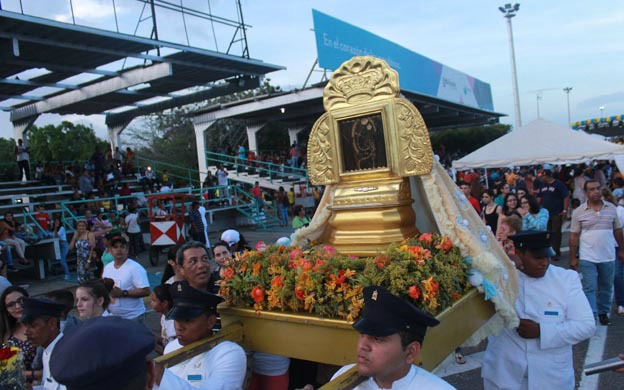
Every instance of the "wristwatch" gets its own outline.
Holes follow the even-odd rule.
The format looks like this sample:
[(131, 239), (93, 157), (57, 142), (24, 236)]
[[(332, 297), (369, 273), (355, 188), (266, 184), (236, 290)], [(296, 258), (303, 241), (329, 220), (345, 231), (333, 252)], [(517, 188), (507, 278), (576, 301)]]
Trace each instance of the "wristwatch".
[(122, 297), (128, 297), (129, 295), (129, 294), (128, 290), (123, 290), (122, 293)]

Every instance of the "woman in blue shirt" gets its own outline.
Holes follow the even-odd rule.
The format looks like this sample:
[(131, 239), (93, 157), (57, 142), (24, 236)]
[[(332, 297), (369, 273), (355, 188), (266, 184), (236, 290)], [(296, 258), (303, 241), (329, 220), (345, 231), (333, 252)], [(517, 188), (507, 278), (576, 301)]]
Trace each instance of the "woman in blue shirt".
[(546, 231), (549, 217), (549, 213), (547, 209), (541, 207), (536, 198), (528, 194), (520, 199), (520, 206), (517, 210), (522, 216), (523, 230)]

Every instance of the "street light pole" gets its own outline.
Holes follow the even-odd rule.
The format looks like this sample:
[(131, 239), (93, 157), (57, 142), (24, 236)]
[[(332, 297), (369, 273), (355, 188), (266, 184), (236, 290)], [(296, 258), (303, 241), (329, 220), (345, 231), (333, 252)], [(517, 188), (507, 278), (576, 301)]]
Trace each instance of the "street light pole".
[(511, 52), (512, 76), (514, 96), (515, 125), (516, 129), (522, 126), (519, 97), (517, 76), (516, 69), (515, 54), (511, 19), (515, 16), (519, 9), (520, 4), (517, 3), (512, 6), (511, 4), (506, 4), (502, 7), (499, 7), (499, 9), (507, 20)]
[(572, 89), (572, 87), (566, 87), (563, 89), (566, 93), (567, 101), (567, 112), (568, 122), (567, 126), (570, 127), (571, 125), (570, 106), (570, 104), (569, 95)]

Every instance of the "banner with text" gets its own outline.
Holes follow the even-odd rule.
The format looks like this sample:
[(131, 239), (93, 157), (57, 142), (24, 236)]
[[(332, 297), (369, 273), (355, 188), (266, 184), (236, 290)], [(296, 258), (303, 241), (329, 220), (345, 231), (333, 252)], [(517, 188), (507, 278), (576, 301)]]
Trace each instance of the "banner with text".
[(384, 59), (389, 65), (399, 73), (401, 89), (484, 110), (493, 111), (493, 106), (491, 89), (489, 84), (437, 62), (369, 32), (313, 9), (313, 16), (319, 66), (334, 71), (344, 62), (355, 56), (362, 56), (369, 55)]

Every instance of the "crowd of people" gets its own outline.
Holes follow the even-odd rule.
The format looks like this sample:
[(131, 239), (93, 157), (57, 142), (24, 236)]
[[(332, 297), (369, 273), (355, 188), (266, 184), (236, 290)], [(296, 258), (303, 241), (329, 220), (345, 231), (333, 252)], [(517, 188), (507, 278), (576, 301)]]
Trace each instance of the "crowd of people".
[[(79, 365), (71, 368), (72, 373), (56, 371), (54, 367), (69, 367), (65, 359), (74, 359), (73, 354), (55, 352), (80, 334), (91, 323), (107, 317), (116, 317), (125, 320), (117, 324), (145, 324), (146, 307), (143, 299), (149, 295), (152, 309), (161, 316), (159, 332), (151, 338), (149, 352), (155, 348), (161, 353), (168, 353), (211, 335), (221, 328), (216, 305), (224, 300), (217, 295), (225, 264), (235, 254), (251, 248), (240, 232), (230, 229), (223, 232), (220, 240), (211, 247), (194, 240), (170, 248), (161, 284), (151, 289), (145, 268), (129, 256), (130, 244), (120, 233), (113, 234), (107, 241), (112, 259), (104, 268), (100, 277), (91, 277), (81, 281), (74, 294), (69, 290), (60, 290), (47, 293), (44, 298), (30, 298), (26, 290), (18, 286), (7, 286), (0, 296), (0, 334), (2, 344), (19, 348), (23, 357), (24, 368), (23, 377), (31, 384), (41, 383), (47, 389), (74, 388), (74, 375), (81, 375)], [(212, 349), (170, 369), (165, 369), (154, 378), (155, 388), (168, 389), (191, 388), (189, 384), (203, 388), (241, 389), (247, 370), (247, 354), (235, 343), (225, 342)], [(282, 356), (257, 353), (253, 355), (253, 373), (250, 379), (251, 389), (287, 389), (290, 359)], [(80, 228), (82, 234), (70, 243), (75, 246), (81, 240), (88, 240), (89, 233), (84, 226)], [(138, 389), (140, 387), (123, 387), (121, 381), (114, 388)], [(115, 356), (124, 359), (121, 345)], [(89, 360), (103, 360), (98, 353)], [(211, 266), (209, 251), (215, 261), (215, 267)], [(131, 331), (133, 325), (127, 325), (122, 331)], [(117, 328), (99, 328), (103, 333)], [(78, 318), (69, 314), (75, 307)], [(89, 367), (105, 368), (95, 363)]]
[(582, 285), (595, 317), (601, 325), (610, 325), (611, 300), (615, 300), (618, 315), (624, 315), (624, 282), (621, 261), (616, 260), (623, 256), (622, 233), (621, 228), (624, 224), (624, 176), (611, 164), (597, 162), (591, 165), (582, 164), (557, 167), (547, 164), (540, 167), (527, 167), (514, 170), (510, 168), (491, 171), (487, 181), (491, 188), (485, 188), (486, 178), (473, 171), (461, 174), (459, 186), (484, 222), (492, 231), (508, 254), (514, 255), (514, 248), (509, 237), (521, 231), (548, 231), (554, 252), (552, 261), (559, 261), (561, 256), (562, 227), (567, 220), (570, 224), (570, 268), (582, 274)]

